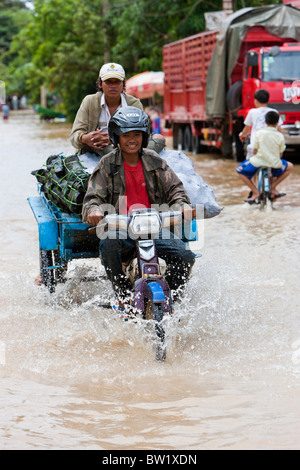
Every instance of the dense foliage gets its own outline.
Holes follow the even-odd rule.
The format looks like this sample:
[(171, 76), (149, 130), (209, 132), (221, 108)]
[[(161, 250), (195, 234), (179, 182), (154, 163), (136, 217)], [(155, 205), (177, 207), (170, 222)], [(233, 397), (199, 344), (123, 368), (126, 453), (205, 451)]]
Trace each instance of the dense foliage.
[[(204, 13), (208, 11), (218, 11), (222, 9), (222, 0), (86, 0), (34, 0), (34, 9), (26, 9), (22, 1), (2, 0), (0, 7), (0, 79), (6, 81), (8, 93), (29, 94), (32, 103), (39, 102), (40, 88), (43, 85), (62, 98), (61, 111), (65, 111), (70, 119), (73, 118), (82, 98), (88, 93), (93, 93), (100, 66), (105, 62), (112, 61), (122, 63), (128, 76), (147, 70), (162, 70), (162, 49), (164, 44), (204, 30), (205, 26)], [(282, 2), (279, 0), (261, 1), (235, 0), (234, 10), (247, 6), (258, 6)]]

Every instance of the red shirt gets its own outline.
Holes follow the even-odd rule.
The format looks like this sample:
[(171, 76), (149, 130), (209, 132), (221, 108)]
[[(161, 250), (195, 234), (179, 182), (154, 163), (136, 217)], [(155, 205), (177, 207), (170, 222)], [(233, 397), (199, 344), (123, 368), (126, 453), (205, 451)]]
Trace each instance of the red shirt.
[[(146, 207), (146, 208), (150, 208), (151, 206), (148, 195), (141, 160), (139, 160), (137, 166), (133, 167), (124, 162), (125, 176), (125, 196), (127, 199), (127, 208), (126, 213), (129, 213), (134, 205), (134, 209)], [(124, 213), (122, 206), (122, 212), (120, 213)]]

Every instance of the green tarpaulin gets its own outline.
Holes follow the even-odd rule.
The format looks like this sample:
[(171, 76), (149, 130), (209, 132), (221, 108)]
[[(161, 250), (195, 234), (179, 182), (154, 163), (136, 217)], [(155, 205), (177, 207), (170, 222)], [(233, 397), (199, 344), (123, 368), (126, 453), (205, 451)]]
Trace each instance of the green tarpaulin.
[(242, 9), (227, 18), (223, 24), (219, 33), (209, 69), (207, 78), (206, 99), (206, 113), (208, 118), (224, 118), (226, 111), (226, 102), (227, 84), (239, 56), (241, 44), (249, 29), (253, 26), (264, 26), (269, 33), (277, 36), (296, 39), (300, 43), (300, 10), (289, 5), (270, 5), (263, 7)]

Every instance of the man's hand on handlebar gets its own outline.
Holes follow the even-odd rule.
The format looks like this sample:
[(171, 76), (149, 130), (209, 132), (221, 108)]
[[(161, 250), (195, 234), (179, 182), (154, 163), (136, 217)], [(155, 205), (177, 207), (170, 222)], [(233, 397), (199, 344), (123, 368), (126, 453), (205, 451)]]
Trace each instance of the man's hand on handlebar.
[(103, 215), (98, 211), (94, 211), (94, 212), (87, 216), (87, 220), (89, 224), (90, 225), (94, 227), (95, 227), (102, 221), (103, 217)]

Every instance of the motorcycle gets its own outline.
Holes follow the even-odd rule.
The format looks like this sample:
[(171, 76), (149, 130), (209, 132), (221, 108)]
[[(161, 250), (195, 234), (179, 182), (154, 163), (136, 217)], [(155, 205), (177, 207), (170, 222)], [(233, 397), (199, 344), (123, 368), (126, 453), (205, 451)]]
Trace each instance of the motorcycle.
[[(166, 315), (172, 315), (173, 307), (171, 292), (165, 278), (167, 266), (165, 261), (158, 257), (155, 240), (162, 229), (177, 225), (183, 223), (183, 212), (179, 211), (167, 212), (159, 212), (154, 209), (141, 209), (133, 211), (130, 215), (124, 215), (114, 214), (105, 216), (96, 228), (98, 238), (105, 236), (113, 237), (117, 233), (123, 232), (125, 237), (129, 234), (130, 237), (135, 240), (136, 250), (136, 257), (130, 260), (123, 268), (124, 273), (130, 281), (132, 288), (132, 306), (134, 310), (140, 313), (144, 319), (153, 321), (154, 326), (156, 342), (155, 343), (156, 359), (163, 362), (166, 358), (166, 349), (165, 332), (163, 320)], [(195, 220), (196, 211), (194, 208), (193, 213), (193, 231), (196, 227)]]

